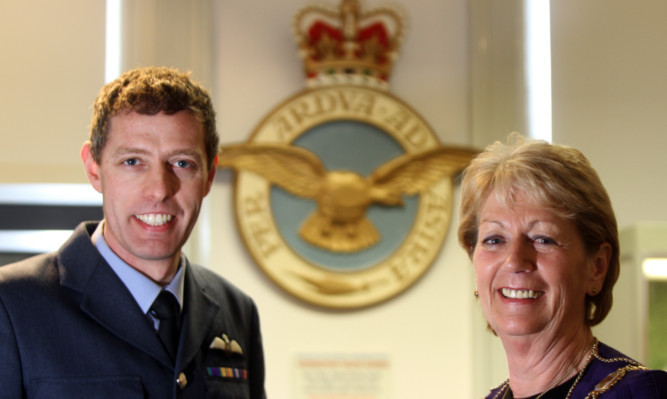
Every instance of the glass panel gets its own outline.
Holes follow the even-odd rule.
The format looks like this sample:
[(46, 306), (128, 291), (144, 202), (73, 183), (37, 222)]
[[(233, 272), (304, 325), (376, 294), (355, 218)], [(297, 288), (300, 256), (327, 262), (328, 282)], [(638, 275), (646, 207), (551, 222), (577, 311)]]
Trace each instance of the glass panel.
[(657, 280), (648, 282), (648, 328), (647, 357), (647, 366), (654, 369), (660, 369), (667, 370), (667, 281)]

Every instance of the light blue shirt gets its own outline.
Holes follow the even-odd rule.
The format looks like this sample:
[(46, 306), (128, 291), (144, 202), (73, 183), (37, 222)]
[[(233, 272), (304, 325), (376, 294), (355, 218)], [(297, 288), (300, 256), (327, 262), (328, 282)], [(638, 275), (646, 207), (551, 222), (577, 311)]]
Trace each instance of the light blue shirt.
[(183, 305), (184, 281), (184, 273), (187, 263), (183, 254), (181, 257), (180, 264), (177, 272), (171, 282), (164, 288), (129, 265), (110, 249), (102, 233), (104, 221), (101, 221), (98, 225), (91, 238), (94, 244), (101, 255), (106, 261), (128, 289), (144, 314), (148, 314), (154, 322), (154, 327), (157, 329), (159, 322), (148, 313), (148, 311), (162, 289), (166, 289), (176, 296), (182, 311)]

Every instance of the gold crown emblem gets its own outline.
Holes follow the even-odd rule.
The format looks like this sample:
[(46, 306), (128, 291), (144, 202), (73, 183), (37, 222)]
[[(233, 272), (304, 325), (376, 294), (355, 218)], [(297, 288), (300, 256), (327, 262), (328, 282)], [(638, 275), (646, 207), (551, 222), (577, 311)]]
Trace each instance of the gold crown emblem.
[(320, 5), (313, 5), (305, 7), (295, 15), (293, 28), (299, 47), (299, 55), (304, 61), (308, 87), (335, 84), (355, 84), (368, 85), (386, 89), (393, 65), (397, 57), (397, 51), (404, 31), (404, 22), (401, 11), (396, 6), (387, 6), (379, 7), (362, 12), (359, 0), (343, 0), (338, 9)]

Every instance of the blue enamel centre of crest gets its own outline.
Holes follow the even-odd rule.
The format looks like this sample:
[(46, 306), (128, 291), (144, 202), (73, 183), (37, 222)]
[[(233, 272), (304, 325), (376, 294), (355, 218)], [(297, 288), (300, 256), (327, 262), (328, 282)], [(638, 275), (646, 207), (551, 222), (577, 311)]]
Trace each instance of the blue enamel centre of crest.
[[(271, 187), (271, 203), (274, 219), (283, 238), (292, 249), (308, 262), (335, 271), (352, 271), (374, 266), (391, 256), (399, 247), (412, 227), (416, 216), (419, 203), (418, 196), (404, 196), (404, 207), (391, 207), (372, 205), (368, 208), (366, 215), (378, 230), (381, 236), (380, 242), (366, 249), (351, 253), (342, 253), (325, 250), (310, 244), (301, 238), (298, 232), (301, 225), (317, 207), (315, 201), (294, 196), (276, 186)], [(357, 121), (338, 120), (319, 125), (299, 136), (291, 145), (303, 147), (315, 153), (322, 161), (328, 170), (351, 170), (367, 177), (378, 167), (405, 152), (398, 142), (391, 136), (375, 126)]]

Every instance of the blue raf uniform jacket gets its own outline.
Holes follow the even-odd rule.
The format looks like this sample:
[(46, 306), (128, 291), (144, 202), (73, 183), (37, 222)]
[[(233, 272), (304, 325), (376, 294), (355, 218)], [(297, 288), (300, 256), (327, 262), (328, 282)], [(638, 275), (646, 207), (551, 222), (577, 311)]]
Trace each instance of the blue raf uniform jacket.
[(182, 332), (175, 365), (161, 344), (152, 326), (128, 290), (95, 248), (90, 237), (96, 226), (95, 222), (79, 225), (71, 238), (56, 253), (41, 255), (0, 268), (0, 398), (124, 398), (198, 398), (264, 398), (264, 360), (257, 309), (251, 299), (225, 280), (207, 269), (191, 264), (186, 267)]

